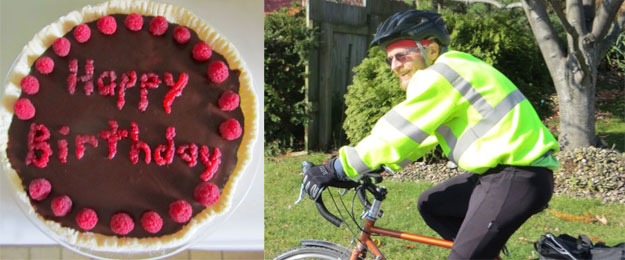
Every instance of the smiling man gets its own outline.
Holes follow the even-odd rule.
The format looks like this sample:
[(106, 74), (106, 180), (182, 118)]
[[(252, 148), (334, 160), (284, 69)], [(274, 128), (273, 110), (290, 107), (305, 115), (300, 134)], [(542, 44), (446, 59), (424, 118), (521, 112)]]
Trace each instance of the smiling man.
[(455, 241), (448, 259), (495, 259), (510, 236), (531, 216), (545, 208), (553, 193), (553, 170), (560, 166), (552, 154), (560, 150), (557, 141), (542, 123), (530, 103), (509, 79), (490, 65), (466, 53), (448, 50), (449, 34), (440, 14), (416, 10), (396, 13), (379, 26), (371, 45), (378, 45), (386, 51), (388, 64), (400, 80), (400, 87), (406, 90), (406, 100), (396, 106), (378, 121), (370, 134), (354, 147), (348, 146), (340, 148), (339, 157), (324, 165), (313, 167), (305, 173), (305, 188), (311, 198), (316, 199), (327, 186), (352, 187), (361, 174), (377, 169), (382, 165), (398, 170), (440, 145), (447, 157), (467, 173), (452, 178), (424, 192), (419, 198), (418, 209), (426, 223), (445, 239)]

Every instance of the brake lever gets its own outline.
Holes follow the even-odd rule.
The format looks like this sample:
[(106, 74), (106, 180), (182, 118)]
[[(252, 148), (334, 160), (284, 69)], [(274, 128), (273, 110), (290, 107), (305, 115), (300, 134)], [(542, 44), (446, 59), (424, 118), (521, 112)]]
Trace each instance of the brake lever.
[(305, 191), (305, 186), (304, 186), (308, 177), (306, 174), (302, 182), (302, 183), (298, 200), (294, 203), (294, 206), (299, 204), (302, 201), (306, 194)]
[(382, 168), (391, 175), (395, 175), (397, 173), (391, 169), (387, 166), (386, 165), (382, 165)]

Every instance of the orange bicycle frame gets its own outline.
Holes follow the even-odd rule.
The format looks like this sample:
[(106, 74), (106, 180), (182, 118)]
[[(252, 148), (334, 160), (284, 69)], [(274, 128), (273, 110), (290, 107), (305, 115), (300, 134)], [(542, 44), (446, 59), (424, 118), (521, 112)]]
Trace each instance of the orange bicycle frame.
[(351, 260), (356, 260), (360, 258), (364, 258), (366, 255), (366, 248), (375, 255), (377, 259), (385, 260), (386, 259), (377, 246), (371, 238), (371, 234), (390, 237), (426, 244), (448, 248), (452, 248), (453, 242), (451, 241), (441, 239), (425, 236), (378, 227), (375, 226), (376, 220), (366, 219), (364, 229), (360, 236), (357, 246), (352, 251)]

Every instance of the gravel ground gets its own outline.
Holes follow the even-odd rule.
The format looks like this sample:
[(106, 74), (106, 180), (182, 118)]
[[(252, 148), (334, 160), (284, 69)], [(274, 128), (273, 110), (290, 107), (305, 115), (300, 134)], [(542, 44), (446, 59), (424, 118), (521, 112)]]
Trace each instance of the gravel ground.
[[(556, 155), (561, 167), (554, 172), (555, 182), (554, 188), (556, 194), (580, 198), (593, 198), (598, 199), (605, 203), (625, 203), (625, 153), (621, 153), (615, 150), (590, 147), (576, 149), (572, 151), (560, 152)], [(450, 165), (445, 162), (428, 164), (417, 162), (394, 175), (384, 177), (391, 180), (408, 182), (412, 181), (427, 182), (435, 184), (462, 173), (463, 171)]]

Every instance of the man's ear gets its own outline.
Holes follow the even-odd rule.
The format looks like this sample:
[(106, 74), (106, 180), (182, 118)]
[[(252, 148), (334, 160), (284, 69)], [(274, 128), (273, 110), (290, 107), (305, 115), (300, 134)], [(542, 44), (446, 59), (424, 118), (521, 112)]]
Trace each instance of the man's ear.
[(431, 44), (430, 44), (427, 49), (428, 58), (431, 59), (429, 63), (433, 63), (436, 59), (440, 53), (440, 45), (439, 47), (438, 43), (435, 42)]
[(427, 51), (428, 52), (428, 56), (430, 56), (434, 58), (437, 58), (440, 50), (440, 47), (437, 42), (433, 42), (429, 47)]

